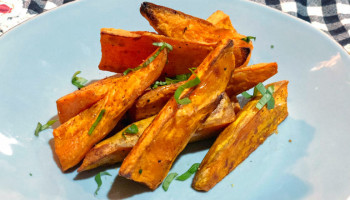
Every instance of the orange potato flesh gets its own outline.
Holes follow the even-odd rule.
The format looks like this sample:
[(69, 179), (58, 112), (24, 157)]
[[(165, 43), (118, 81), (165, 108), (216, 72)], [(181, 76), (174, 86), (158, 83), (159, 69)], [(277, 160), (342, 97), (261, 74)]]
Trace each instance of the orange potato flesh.
[[(277, 67), (278, 67), (276, 63), (262, 63), (246, 67), (242, 67), (235, 70), (229, 83), (226, 89), (228, 96), (234, 96), (238, 95), (244, 91), (248, 90), (252, 88), (260, 82), (263, 82), (277, 73)], [(175, 84), (160, 86), (153, 90), (149, 90), (142, 95), (135, 103), (132, 107), (129, 112), (132, 119), (136, 121), (152, 116), (158, 113), (173, 95), (178, 87), (184, 83), (180, 82)]]
[[(146, 128), (148, 127), (155, 117), (153, 116), (133, 123), (138, 127), (138, 134), (124, 134), (123, 138), (123, 133), (129, 126), (126, 127), (122, 130), (113, 136), (101, 142), (96, 145), (89, 151), (85, 157), (83, 162), (78, 171), (79, 172), (92, 169), (101, 166), (114, 164), (123, 161), (126, 156), (130, 151)], [(210, 115), (204, 123), (200, 125), (200, 126), (196, 132), (192, 137), (189, 142), (193, 142), (206, 139), (212, 137), (217, 136), (222, 129), (229, 124), (234, 121), (235, 117), (235, 112), (232, 104), (228, 96), (225, 94), (217, 107)]]
[[(102, 57), (99, 65), (99, 69), (102, 70), (120, 73), (124, 72), (128, 68), (135, 68), (152, 52), (157, 48), (151, 44), (154, 42), (166, 42), (173, 46), (173, 51), (170, 52), (168, 56), (168, 62), (165, 67), (163, 74), (164, 76), (171, 77), (180, 74), (188, 73), (188, 68), (198, 67), (203, 60), (216, 45), (216, 43), (206, 43), (194, 41), (187, 41), (180, 39), (172, 38), (148, 32), (132, 32), (120, 29), (106, 28), (101, 28), (101, 45)], [(252, 49), (252, 45), (241, 40), (234, 40), (235, 45), (234, 49), (235, 59), (235, 66), (245, 66), (249, 61)]]
[(86, 86), (81, 89), (69, 94), (62, 97), (56, 101), (57, 108), (58, 112), (58, 116), (61, 124), (62, 124), (78, 114), (82, 111), (88, 108), (104, 97), (107, 92), (113, 85), (113, 81), (122, 75), (118, 74), (113, 76), (103, 79), (93, 83)]
[[(201, 124), (217, 106), (223, 96), (223, 93), (232, 74), (231, 68), (226, 65), (234, 63), (233, 46), (233, 40), (224, 40), (208, 55), (197, 69), (196, 72), (202, 83), (192, 88), (186, 89), (181, 94), (180, 98), (188, 97), (192, 102), (186, 105), (178, 105), (174, 98), (171, 98), (150, 125), (144, 132), (132, 150), (124, 160), (119, 171), (119, 175), (147, 185), (151, 189), (156, 189), (166, 176), (176, 158), (185, 147), (192, 136)], [(195, 79), (195, 75), (192, 75), (189, 80)]]
[(171, 77), (180, 74), (188, 73), (188, 68), (198, 67), (205, 57), (215, 48), (216, 44), (211, 42), (211, 44), (198, 42), (185, 41), (180, 39), (172, 38), (147, 32), (131, 32), (119, 29), (107, 28), (101, 28), (101, 41), (102, 57), (99, 65), (99, 69), (113, 72), (122, 73), (128, 68), (135, 68), (149, 55), (157, 48), (151, 43), (158, 42), (165, 42), (173, 46), (173, 50), (168, 54), (168, 61), (163, 72), (165, 76)]
[(288, 116), (287, 103), (287, 98), (288, 94), (287, 89), (288, 81), (280, 81), (273, 84), (275, 88), (275, 92), (273, 95), (275, 99), (275, 109), (268, 110), (265, 105), (260, 111), (255, 107), (261, 96), (261, 95), (253, 99), (244, 106), (242, 110), (238, 115), (235, 121), (224, 130), (218, 137), (210, 149), (201, 163), (199, 168), (193, 180), (192, 187), (197, 190), (208, 191), (239, 165), (242, 162), (272, 134), (276, 130), (278, 125)]
[[(53, 131), (55, 147), (55, 151), (59, 159), (63, 172), (79, 163), (85, 155), (95, 144), (101, 140), (113, 129), (124, 114), (132, 105), (137, 98), (142, 94), (144, 90), (148, 87), (158, 78), (162, 71), (166, 61), (167, 55), (167, 51), (165, 48), (148, 66), (136, 71), (116, 79), (113, 79), (113, 87), (110, 88), (103, 98), (89, 108), (83, 111), (60, 126)], [(104, 108), (105, 112), (100, 121), (95, 128), (91, 135), (88, 134), (90, 128), (95, 121), (97, 117)]]

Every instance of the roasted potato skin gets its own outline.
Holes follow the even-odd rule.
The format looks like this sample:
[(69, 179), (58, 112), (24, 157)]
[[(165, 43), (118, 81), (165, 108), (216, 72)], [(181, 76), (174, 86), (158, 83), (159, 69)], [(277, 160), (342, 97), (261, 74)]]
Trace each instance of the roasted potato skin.
[(288, 116), (287, 103), (287, 98), (288, 94), (287, 89), (288, 81), (280, 81), (273, 84), (275, 88), (275, 92), (273, 95), (275, 99), (275, 109), (268, 110), (265, 105), (260, 111), (255, 106), (262, 96), (260, 95), (256, 97), (245, 105), (241, 111), (237, 116), (236, 120), (223, 131), (218, 137), (210, 149), (201, 163), (199, 168), (193, 180), (192, 187), (197, 190), (208, 191), (213, 187), (234, 169), (242, 162), (277, 129), (277, 126)]
[[(226, 93), (227, 93), (229, 97), (238, 95), (244, 91), (248, 90), (252, 88), (260, 82), (263, 82), (277, 73), (278, 68), (277, 63), (261, 63), (259, 64), (253, 65), (239, 68), (235, 70), (226, 89)], [(152, 90), (148, 90), (140, 97), (139, 97), (135, 103), (129, 111), (131, 117), (133, 121), (138, 121), (147, 117), (152, 116), (158, 113), (167, 102), (173, 95), (178, 87), (183, 83), (182, 82), (178, 83), (164, 86), (160, 86), (157, 88)]]
[[(160, 53), (148, 66), (134, 72), (132, 72), (113, 81), (113, 86), (103, 98), (89, 108), (79, 113), (79, 114), (62, 124), (53, 131), (55, 148), (55, 153), (58, 156), (63, 172), (79, 163), (83, 159), (85, 155), (94, 145), (105, 137), (116, 125), (121, 118), (139, 96), (158, 78), (162, 71), (166, 62), (167, 56), (167, 50), (163, 49)], [(88, 134), (90, 128), (95, 121), (97, 117), (104, 108), (105, 113), (91, 135)]]
[(229, 17), (221, 16), (220, 15), (227, 15), (223, 13), (214, 13), (209, 20), (215, 20), (216, 17), (222, 18), (226, 18), (226, 21), (214, 21), (216, 25), (212, 24), (210, 21), (198, 18), (173, 9), (147, 2), (141, 3), (140, 11), (143, 16), (148, 20), (150, 24), (159, 34), (174, 38), (181, 39), (188, 41), (192, 41), (210, 43), (216, 43), (225, 38), (229, 38), (234, 40), (235, 46), (234, 52), (235, 56), (235, 67), (246, 66), (249, 62), (253, 48), (252, 42), (247, 43), (240, 39), (247, 37), (240, 34), (230, 24), (232, 28), (222, 28), (223, 24), (221, 23), (225, 23), (225, 26), (229, 26), (230, 21)]
[(140, 12), (149, 22), (152, 27), (160, 34), (165, 35), (170, 37), (179, 38), (189, 41), (197, 41), (210, 43), (215, 42), (215, 43), (225, 38), (234, 38), (234, 32), (230, 29), (220, 28), (205, 20), (184, 13), (173, 9), (147, 2), (142, 3), (140, 8)]
[[(202, 83), (193, 88), (185, 89), (181, 94), (180, 98), (188, 97), (192, 102), (186, 105), (178, 105), (174, 98), (170, 99), (150, 125), (141, 136), (135, 146), (124, 160), (119, 171), (119, 175), (147, 185), (152, 190), (156, 189), (166, 176), (177, 156), (185, 147), (194, 133), (209, 115), (217, 106), (223, 96), (223, 93), (229, 80), (232, 75), (232, 69), (226, 65), (234, 62), (233, 47), (233, 41), (228, 39), (220, 42), (216, 48), (208, 55), (197, 69), (196, 72)], [(192, 75), (189, 80), (195, 79), (195, 75)]]

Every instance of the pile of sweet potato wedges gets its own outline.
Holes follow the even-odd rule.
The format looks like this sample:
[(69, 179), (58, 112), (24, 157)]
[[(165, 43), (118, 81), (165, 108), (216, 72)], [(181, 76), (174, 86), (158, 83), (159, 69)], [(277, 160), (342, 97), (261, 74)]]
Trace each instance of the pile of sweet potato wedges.
[[(90, 84), (57, 100), (58, 115), (61, 125), (53, 131), (56, 155), (58, 156), (63, 172), (84, 161), (78, 169), (79, 172), (92, 169), (100, 166), (123, 162), (119, 171), (119, 175), (146, 185), (155, 190), (167, 175), (174, 161), (188, 143), (213, 137), (218, 137), (202, 162), (194, 178), (192, 185), (194, 189), (208, 191), (245, 159), (268, 137), (287, 116), (287, 89), (288, 81), (273, 82), (275, 106), (272, 110), (265, 107), (259, 110), (255, 106), (262, 96), (258, 94), (241, 109), (236, 96), (275, 75), (277, 71), (277, 63), (262, 63), (248, 66), (253, 49), (252, 41), (243, 40), (247, 37), (238, 33), (232, 25), (229, 16), (221, 11), (216, 11), (207, 20), (201, 19), (169, 8), (145, 2), (141, 6), (140, 11), (157, 33), (106, 28), (101, 28), (101, 45), (102, 57), (98, 69), (116, 72), (117, 74)], [(189, 78), (175, 83), (151, 87), (157, 81), (162, 81), (166, 78), (189, 73), (192, 68), (196, 69)], [(111, 133), (122, 119), (127, 120), (131, 123), (118, 132)], [(154, 46), (158, 42), (170, 44), (172, 49)], [(183, 87), (186, 83), (196, 80), (201, 81), (192, 87)], [(132, 134), (125, 131), (132, 125), (137, 127), (137, 132)], [(173, 94), (182, 87), (177, 99)], [(178, 101), (185, 98), (190, 101), (183, 104)], [(129, 68), (137, 69), (123, 74)]]

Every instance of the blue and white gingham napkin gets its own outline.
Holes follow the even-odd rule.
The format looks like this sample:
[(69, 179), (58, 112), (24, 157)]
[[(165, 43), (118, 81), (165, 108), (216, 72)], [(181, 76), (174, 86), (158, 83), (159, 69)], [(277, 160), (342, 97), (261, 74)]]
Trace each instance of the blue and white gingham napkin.
[[(249, 0), (252, 1), (257, 2), (279, 10), (283, 12), (299, 18), (305, 20), (318, 29), (323, 31), (329, 35), (350, 53), (350, 0)], [(0, 35), (12, 27), (27, 19), (68, 2), (75, 1), (73, 0), (0, 0), (0, 4), (6, 4), (10, 7), (12, 6), (15, 13), (1, 14), (0, 12)]]

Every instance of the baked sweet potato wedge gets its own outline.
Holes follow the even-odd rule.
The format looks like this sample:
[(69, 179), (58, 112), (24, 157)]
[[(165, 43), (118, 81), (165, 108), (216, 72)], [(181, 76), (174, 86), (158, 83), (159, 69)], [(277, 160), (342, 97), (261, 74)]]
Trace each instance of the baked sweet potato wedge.
[[(188, 73), (188, 68), (198, 67), (203, 60), (216, 45), (216, 43), (206, 43), (195, 41), (186, 41), (182, 39), (172, 38), (148, 32), (132, 32), (120, 29), (106, 28), (101, 28), (101, 45), (102, 57), (99, 65), (99, 69), (102, 70), (120, 73), (124, 72), (127, 68), (135, 68), (150, 54), (157, 48), (151, 44), (154, 42), (166, 42), (173, 46), (173, 51), (170, 52), (168, 56), (168, 61), (163, 72), (163, 76), (172, 77), (179, 74)], [(235, 57), (235, 66), (245, 66), (249, 61), (252, 48), (249, 44), (241, 40), (236, 40), (234, 49)]]
[[(148, 66), (113, 80), (113, 87), (109, 89), (109, 90), (105, 96), (89, 108), (81, 112), (77, 115), (58, 127), (53, 132), (54, 137), (55, 151), (58, 157), (63, 171), (64, 171), (74, 166), (80, 162), (88, 151), (98, 142), (101, 140), (112, 130), (123, 115), (132, 105), (137, 98), (142, 94), (144, 90), (148, 87), (158, 78), (162, 71), (166, 62), (167, 56), (167, 50), (163, 49), (155, 59)], [(150, 56), (154, 56), (155, 52)], [(95, 129), (91, 129), (94, 125)]]
[[(248, 90), (252, 88), (260, 82), (263, 82), (277, 73), (277, 69), (278, 67), (276, 63), (262, 63), (253, 65), (236, 69), (235, 70), (229, 83), (227, 86), (226, 91), (230, 97), (238, 95), (244, 91)], [(178, 83), (169, 85), (161, 86), (153, 90), (149, 90), (144, 93), (135, 103), (129, 111), (130, 116), (132, 120), (137, 121), (154, 115), (158, 113), (167, 102), (173, 95), (178, 87), (184, 83), (180, 82)]]
[(135, 68), (144, 60), (157, 48), (151, 44), (154, 42), (165, 42), (173, 46), (173, 50), (168, 54), (168, 61), (163, 72), (165, 76), (173, 76), (180, 74), (188, 73), (188, 68), (198, 67), (205, 57), (215, 48), (216, 44), (214, 43), (207, 43), (187, 41), (155, 34), (148, 32), (130, 32), (125, 30), (109, 28), (101, 28), (101, 45), (102, 57), (99, 65), (99, 69), (114, 72), (121, 73), (130, 68)]
[[(149, 125), (153, 120), (155, 116), (150, 117), (133, 123), (138, 127), (138, 134), (125, 134), (124, 131), (130, 126), (128, 126), (113, 136), (99, 143), (92, 148), (86, 155), (84, 159), (82, 164), (78, 170), (79, 172), (92, 169), (101, 166), (114, 164), (123, 161), (126, 156), (130, 151), (137, 141), (143, 132)], [(189, 142), (193, 142), (206, 139), (212, 137), (216, 136), (221, 130), (229, 124), (233, 122), (235, 118), (235, 113), (233, 105), (230, 100), (228, 96), (225, 94), (217, 107), (210, 115), (203, 124), (201, 124), (197, 131), (191, 138)]]
[(242, 93), (243, 92), (252, 88), (258, 84), (258, 83), (263, 82), (273, 76), (278, 72), (278, 66), (276, 62), (272, 62), (274, 63), (261, 63), (236, 69), (226, 89), (227, 94), (230, 96), (235, 96)]
[(141, 14), (147, 19), (152, 27), (160, 34), (175, 38), (180, 38), (189, 41), (197, 41), (210, 43), (219, 41), (225, 38), (236, 38), (235, 32), (231, 29), (222, 28), (214, 25), (206, 20), (195, 17), (173, 9), (166, 7), (147, 2), (142, 2), (140, 9)]
[[(251, 54), (253, 47), (252, 42), (248, 43), (242, 40), (245, 36), (238, 33), (233, 29), (222, 28), (220, 24), (217, 26), (209, 22), (209, 21), (192, 16), (173, 9), (161, 6), (149, 2), (145, 2), (141, 4), (140, 11), (143, 16), (148, 20), (150, 24), (158, 33), (169, 37), (186, 40), (187, 41), (198, 42), (215, 43), (225, 38), (230, 38), (234, 40), (235, 46), (234, 51), (236, 68), (239, 68), (241, 66), (246, 66), (249, 62)], [(219, 14), (213, 14), (214, 16)], [(230, 24), (229, 17), (228, 19)]]
[(238, 115), (235, 121), (224, 130), (218, 137), (210, 149), (201, 163), (192, 183), (192, 187), (197, 190), (209, 191), (213, 187), (234, 169), (242, 162), (277, 129), (277, 126), (288, 116), (287, 103), (287, 98), (288, 94), (287, 89), (288, 81), (282, 81), (273, 83), (275, 90), (273, 95), (275, 100), (275, 107), (269, 111), (265, 105), (260, 111), (255, 107), (262, 95), (256, 97), (246, 104)]
[[(223, 96), (223, 93), (232, 74), (232, 68), (227, 66), (234, 65), (233, 44), (232, 40), (229, 39), (221, 41), (214, 50), (207, 56), (196, 70), (196, 72), (201, 82), (197, 86), (185, 89), (180, 95), (180, 99), (187, 97), (190, 99), (191, 103), (184, 105), (178, 104), (174, 97), (170, 99), (150, 125), (144, 132), (132, 150), (124, 160), (119, 171), (119, 175), (147, 185), (151, 189), (156, 189), (166, 176), (176, 158), (185, 147), (192, 136), (201, 124), (217, 106)], [(192, 75), (188, 81), (194, 80), (196, 76)]]
[(112, 87), (115, 80), (119, 78), (122, 74), (116, 74), (116, 75), (97, 81), (86, 86), (74, 92), (69, 94), (62, 97), (56, 101), (58, 116), (61, 124), (62, 124), (78, 114), (82, 111), (88, 108), (98, 101), (104, 97), (108, 90)]

